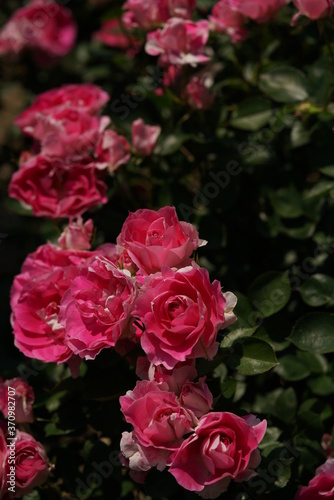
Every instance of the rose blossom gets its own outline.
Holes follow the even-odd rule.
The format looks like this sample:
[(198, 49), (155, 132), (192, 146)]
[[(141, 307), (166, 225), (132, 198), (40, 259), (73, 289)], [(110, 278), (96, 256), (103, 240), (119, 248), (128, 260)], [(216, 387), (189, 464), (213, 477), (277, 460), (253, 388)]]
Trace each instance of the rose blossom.
[(144, 326), (140, 339), (141, 345), (151, 363), (156, 364), (162, 364), (168, 369), (173, 369), (178, 362), (182, 362), (188, 359), (200, 358), (213, 359), (218, 349), (217, 334), (219, 330), (226, 327), (236, 319), (232, 311), (236, 303), (236, 297), (231, 293), (222, 293), (219, 281), (210, 282), (208, 271), (194, 263), (192, 265), (178, 270), (163, 268), (161, 272), (148, 277), (135, 304), (132, 315), (141, 321)]
[(114, 346), (121, 335), (127, 329), (130, 319), (130, 314), (136, 295), (136, 290), (134, 281), (128, 271), (119, 270), (116, 266), (114, 261), (102, 256), (96, 256), (91, 259), (81, 268), (79, 276), (73, 280), (70, 287), (61, 300), (60, 308), (59, 321), (64, 327), (66, 332), (65, 336), (66, 342), (73, 352), (82, 358), (93, 359), (99, 354), (102, 349)]
[(127, 31), (124, 30), (122, 23), (118, 18), (103, 21), (101, 26), (99, 30), (93, 34), (92, 39), (100, 42), (110, 47), (123, 50), (128, 57), (134, 57), (138, 53), (142, 46), (142, 41), (135, 38), (132, 34), (131, 30)]
[(126, 139), (126, 138), (118, 134), (112, 130), (107, 130), (100, 136), (95, 150), (96, 166), (97, 168), (102, 169), (107, 168), (110, 174), (116, 170), (122, 165), (128, 163), (131, 157), (130, 150), (130, 145)]
[[(159, 384), (153, 381), (138, 381), (133, 391), (128, 391), (125, 396), (120, 397), (121, 410), (123, 413), (127, 422), (133, 425), (133, 438), (140, 448), (140, 458), (152, 467), (157, 466), (158, 470), (163, 470), (165, 466), (169, 464), (169, 458), (172, 452), (178, 449), (183, 440), (183, 436), (191, 431), (193, 427), (197, 424), (197, 419), (193, 413), (181, 407), (177, 399), (176, 395), (168, 391), (168, 387), (164, 384)], [(138, 463), (139, 456), (136, 462)]]
[(117, 244), (127, 250), (128, 254), (141, 272), (147, 274), (156, 272), (161, 270), (162, 266), (178, 267), (186, 263), (188, 259), (197, 248), (207, 243), (199, 239), (197, 229), (192, 225), (183, 221), (179, 221), (174, 207), (167, 206), (156, 211), (148, 209), (140, 209), (128, 216), (124, 223), (120, 234), (117, 238)]
[(70, 164), (82, 157), (88, 156), (90, 152), (94, 150), (99, 137), (110, 122), (109, 117), (105, 116), (99, 117), (77, 111), (75, 108), (65, 107), (51, 111), (48, 115), (42, 114), (33, 127), (25, 127), (24, 132), (41, 142), (41, 153), (48, 156), (69, 157), (67, 162)]
[[(42, 445), (38, 442), (30, 435), (19, 430), (16, 430), (15, 453), (15, 498), (19, 498), (32, 492), (37, 487), (45, 482), (50, 472), (51, 468), (45, 451)], [(3, 461), (3, 471), (5, 478), (9, 474), (11, 466), (9, 462), (11, 448), (7, 446), (6, 455), (1, 457), (1, 444), (0, 446), (0, 457)], [(6, 491), (6, 486), (5, 484), (2, 491)], [(0, 436), (0, 441), (4, 438)], [(1, 463), (0, 465), (0, 474), (1, 472)]]
[(317, 500), (334, 499), (334, 458), (329, 458), (324, 464), (316, 469), (316, 474), (314, 478), (309, 481), (308, 486), (302, 487), (298, 490), (294, 500)]
[(70, 366), (77, 361), (65, 341), (65, 330), (58, 320), (59, 306), (62, 296), (69, 288), (74, 278), (78, 275), (80, 267), (86, 260), (96, 253), (106, 253), (110, 250), (108, 246), (103, 246), (93, 252), (74, 250), (65, 250), (55, 245), (49, 243), (39, 247), (36, 251), (28, 255), (22, 267), (20, 274), (15, 277), (11, 290), (11, 305), (12, 313), (11, 320), (16, 347), (28, 357), (38, 359), (45, 362), (59, 362), (69, 361)]
[(211, 16), (209, 18), (210, 23), (213, 30), (218, 32), (227, 33), (231, 39), (232, 42), (235, 43), (244, 40), (247, 36), (247, 31), (243, 27), (245, 20), (244, 16), (232, 7), (231, 0), (221, 0), (214, 5)]
[(169, 15), (165, 0), (147, 0), (144, 2), (141, 0), (128, 0), (123, 4), (123, 9), (126, 10), (122, 18), (125, 25), (128, 29), (139, 28), (146, 30), (151, 30), (168, 20)]
[(148, 54), (154, 56), (161, 55), (161, 62), (164, 64), (185, 65), (189, 64), (193, 66), (209, 61), (209, 57), (203, 53), (209, 36), (209, 25), (208, 21), (204, 20), (196, 22), (186, 21), (182, 19), (173, 17), (169, 19), (164, 27), (148, 34), (145, 49)]
[(13, 174), (9, 187), (9, 196), (31, 207), (35, 216), (43, 216), (51, 218), (74, 217), (80, 215), (93, 206), (107, 202), (106, 191), (107, 187), (104, 182), (100, 180), (100, 175), (94, 164), (84, 165), (80, 163), (74, 163), (69, 168), (60, 158), (52, 159), (41, 154), (33, 157), (21, 165), (19, 170)]
[(333, 438), (333, 436), (329, 434), (325, 433), (326, 434), (323, 434), (321, 441), (321, 446), (324, 452), (327, 457), (328, 458), (332, 457), (334, 453)]
[(136, 119), (132, 124), (132, 143), (134, 148), (139, 155), (146, 156), (150, 156), (155, 148), (158, 138), (161, 132), (161, 126), (154, 126), (146, 125), (142, 119)]
[(299, 11), (293, 18), (293, 25), (300, 15), (306, 16), (310, 19), (314, 20), (325, 17), (330, 16), (332, 12), (334, 3), (333, 0), (293, 0), (294, 4)]
[(266, 430), (266, 421), (257, 419), (252, 415), (241, 417), (228, 412), (213, 412), (202, 416), (193, 434), (185, 440), (173, 456), (170, 471), (180, 485), (187, 490), (194, 491), (204, 498), (212, 499), (217, 498), (222, 493), (226, 491), (232, 479), (239, 481), (247, 480), (255, 474), (254, 469), (260, 464), (260, 455), (258, 449), (258, 445), (262, 440)]
[(177, 363), (173, 370), (168, 370), (162, 365), (154, 365), (148, 361), (147, 357), (140, 357), (137, 359), (136, 370), (137, 376), (142, 379), (154, 380), (159, 383), (167, 384), (169, 391), (174, 392), (178, 397), (180, 394), (183, 386), (186, 382), (193, 381), (197, 376), (197, 371), (195, 367), (195, 360), (187, 360), (181, 363)]
[(139, 28), (148, 31), (158, 27), (166, 22), (169, 18), (174, 17), (190, 19), (193, 11), (196, 5), (196, 0), (147, 0), (144, 2), (141, 0), (127, 0), (123, 6), (123, 9), (126, 10), (122, 18), (125, 25), (128, 29)]
[(35, 398), (33, 390), (31, 386), (21, 378), (16, 378), (0, 382), (0, 409), (6, 419), (8, 416), (8, 387), (15, 389), (14, 403), (15, 407), (15, 419), (17, 423), (26, 423), (24, 422), (32, 423), (34, 420), (32, 406)]
[(179, 401), (182, 407), (192, 411), (198, 418), (209, 412), (212, 408), (213, 404), (213, 396), (208, 387), (205, 383), (205, 377), (201, 377), (198, 382), (187, 381), (183, 384), (181, 392), (179, 397)]
[(188, 103), (192, 108), (200, 110), (206, 110), (210, 108), (213, 104), (215, 99), (215, 94), (210, 88), (212, 85), (212, 79), (210, 76), (206, 78), (205, 73), (202, 77), (196, 76), (192, 77), (190, 81), (186, 87), (186, 94)]
[(233, 10), (242, 15), (259, 23), (264, 23), (268, 21), (274, 17), (290, 0), (229, 0), (231, 6)]
[(77, 33), (77, 29), (76, 24), (70, 11), (55, 2), (44, 0), (33, 0), (27, 6), (17, 9), (9, 20), (2, 29), (0, 33), (0, 54), (14, 54), (21, 51), (26, 48), (34, 50), (37, 54), (41, 55), (41, 62), (48, 62), (49, 58), (64, 56), (73, 48)]
[(29, 135), (29, 131), (33, 131), (37, 123), (40, 119), (41, 115), (47, 116), (60, 109), (67, 108), (75, 109), (79, 112), (93, 115), (99, 112), (109, 99), (109, 95), (96, 85), (87, 83), (83, 84), (71, 84), (62, 86), (39, 94), (30, 106), (19, 115), (15, 120), (15, 125), (19, 127), (21, 131)]
[(59, 245), (64, 249), (83, 250), (88, 250), (92, 247), (90, 241), (92, 236), (94, 227), (93, 220), (91, 219), (87, 220), (84, 224), (82, 217), (79, 216), (76, 220), (71, 220), (62, 233), (58, 240)]

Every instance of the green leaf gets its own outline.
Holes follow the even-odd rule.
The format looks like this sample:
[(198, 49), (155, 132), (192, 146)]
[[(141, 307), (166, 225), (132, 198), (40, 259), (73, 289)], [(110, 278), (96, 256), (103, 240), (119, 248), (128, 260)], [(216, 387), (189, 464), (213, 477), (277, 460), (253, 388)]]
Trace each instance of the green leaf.
[(304, 199), (316, 198), (317, 197), (326, 196), (334, 187), (334, 181), (326, 180), (320, 180), (320, 181), (313, 185), (309, 190), (305, 191), (303, 195)]
[(270, 119), (272, 115), (272, 110), (271, 106), (269, 102), (261, 98), (256, 98), (250, 99), (241, 102), (237, 110), (232, 113), (231, 124), (234, 127), (238, 129), (254, 132), (262, 128)]
[(320, 172), (329, 177), (334, 178), (334, 165), (329, 165), (331, 166), (326, 166), (319, 169)]
[(226, 364), (240, 373), (244, 375), (255, 375), (269, 371), (271, 369), (278, 364), (275, 354), (271, 346), (264, 341), (252, 338), (245, 338), (236, 342), (229, 350), (229, 352), (226, 357)]
[(295, 390), (291, 387), (282, 392), (278, 397), (273, 411), (273, 414), (285, 422), (290, 422), (294, 417), (296, 413), (297, 409), (297, 399)]
[(280, 216), (286, 218), (295, 218), (303, 215), (303, 209), (302, 200), (300, 194), (293, 185), (286, 188), (282, 188), (270, 194), (270, 199), (273, 207), (276, 213)]
[(45, 436), (47, 437), (52, 436), (65, 435), (69, 434), (73, 432), (73, 429), (66, 430), (58, 428), (54, 422), (51, 422), (46, 425), (44, 430), (45, 432)]
[(252, 327), (254, 328), (239, 328), (235, 330), (232, 331), (232, 332), (225, 336), (221, 343), (221, 347), (224, 348), (228, 348), (232, 346), (234, 342), (240, 339), (252, 336), (257, 329), (257, 327)]
[(263, 92), (271, 97), (274, 101), (285, 103), (294, 103), (306, 100), (309, 96), (307, 88), (307, 80), (303, 72), (297, 69), (289, 66), (285, 66), (277, 66), (261, 74), (259, 80), (259, 87)]
[(171, 155), (179, 150), (183, 143), (187, 141), (192, 135), (181, 133), (175, 133), (169, 135), (162, 140), (155, 148), (154, 153), (163, 156)]
[(311, 372), (308, 368), (303, 362), (302, 360), (298, 359), (296, 355), (289, 354), (279, 358), (279, 366), (275, 370), (278, 375), (287, 381), (298, 381), (303, 379), (309, 376)]
[(313, 307), (318, 307), (323, 306), (334, 307), (334, 279), (329, 276), (322, 274), (315, 274), (308, 279), (300, 288), (299, 291), (305, 303)]
[(293, 148), (297, 148), (305, 145), (309, 143), (310, 141), (311, 132), (305, 128), (302, 122), (300, 121), (296, 121), (293, 126), (291, 132), (291, 143)]
[(310, 313), (298, 320), (295, 325), (289, 338), (299, 349), (311, 352), (323, 354), (334, 352), (334, 315), (327, 313)]
[(276, 353), (285, 349), (290, 345), (290, 341), (286, 339), (287, 336), (291, 329), (290, 324), (285, 314), (275, 315), (265, 319), (257, 331), (253, 336), (257, 338), (265, 341), (270, 344), (273, 348)]
[(313, 393), (320, 396), (326, 396), (334, 393), (334, 386), (332, 377), (324, 375), (320, 377), (309, 379), (308, 384)]
[(316, 228), (316, 224), (310, 221), (306, 220), (295, 219), (292, 224), (281, 226), (280, 230), (284, 234), (294, 239), (304, 240), (309, 238), (313, 235)]
[(288, 272), (283, 273), (275, 272), (268, 272), (259, 276), (251, 285), (248, 294), (249, 300), (262, 317), (268, 317), (279, 311), (288, 303), (291, 293), (291, 289), (288, 274)]

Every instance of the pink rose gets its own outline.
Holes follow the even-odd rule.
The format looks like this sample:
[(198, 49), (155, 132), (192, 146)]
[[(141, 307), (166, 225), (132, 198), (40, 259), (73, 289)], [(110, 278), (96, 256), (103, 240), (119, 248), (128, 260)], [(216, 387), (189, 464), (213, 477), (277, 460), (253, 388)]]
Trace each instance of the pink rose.
[(198, 382), (194, 382), (188, 381), (183, 384), (181, 392), (179, 397), (179, 401), (182, 407), (192, 411), (198, 418), (209, 412), (212, 408), (213, 404), (213, 396), (208, 387), (205, 383), (205, 377), (201, 377)]
[(150, 156), (155, 148), (158, 138), (161, 132), (161, 126), (153, 126), (145, 125), (143, 119), (136, 119), (132, 124), (132, 143), (134, 148), (139, 155), (146, 156)]
[(221, 0), (214, 5), (211, 16), (209, 16), (209, 20), (211, 24), (212, 29), (218, 32), (227, 33), (231, 39), (234, 44), (243, 40), (247, 37), (247, 32), (243, 27), (245, 20), (244, 16), (239, 12), (232, 7), (231, 0)]
[(325, 433), (322, 437), (321, 441), (321, 445), (323, 450), (325, 454), (328, 458), (332, 457), (334, 453), (333, 438), (333, 436), (329, 434)]
[(93, 34), (93, 39), (101, 42), (110, 47), (124, 50), (126, 54), (130, 57), (134, 56), (137, 53), (141, 46), (141, 42), (133, 37), (130, 33), (125, 31), (119, 19), (115, 18), (102, 22), (101, 28)]
[(92, 247), (90, 241), (92, 237), (94, 226), (92, 218), (83, 223), (83, 219), (79, 216), (76, 220), (71, 220), (68, 225), (64, 230), (58, 240), (59, 245), (64, 249), (81, 250), (88, 250)]
[(202, 416), (193, 434), (185, 440), (173, 456), (170, 471), (180, 485), (187, 490), (194, 491), (204, 498), (211, 499), (218, 498), (220, 494), (226, 491), (232, 479), (239, 481), (247, 480), (255, 474), (254, 469), (260, 464), (260, 455), (258, 449), (258, 445), (262, 440), (266, 430), (266, 420), (260, 421), (251, 415), (243, 418), (228, 412), (213, 412)]
[(95, 150), (96, 166), (97, 168), (102, 169), (107, 168), (110, 174), (116, 170), (122, 165), (128, 163), (131, 157), (130, 150), (130, 145), (126, 139), (126, 138), (118, 134), (112, 130), (107, 130), (100, 136)]
[(194, 380), (197, 376), (197, 371), (195, 367), (195, 360), (188, 360), (182, 363), (177, 363), (173, 370), (168, 370), (162, 365), (158, 365), (156, 366), (149, 362), (146, 357), (140, 357), (137, 359), (136, 370), (137, 376), (142, 379), (154, 380), (159, 383), (167, 384), (169, 391), (173, 392), (178, 396), (179, 396), (185, 383)]
[(333, 11), (333, 4), (334, 4), (333, 0), (293, 0), (294, 4), (299, 11), (293, 18), (293, 25), (301, 14), (302, 15), (305, 16), (312, 20), (314, 20), (325, 17), (330, 16)]
[(76, 84), (66, 85), (44, 92), (36, 97), (32, 104), (16, 118), (14, 123), (25, 133), (29, 136), (29, 131), (33, 131), (41, 116), (48, 116), (57, 110), (65, 108), (70, 108), (75, 109), (79, 112), (93, 115), (99, 112), (109, 99), (109, 95), (96, 85), (87, 83), (83, 84)]
[(200, 110), (206, 110), (210, 108), (213, 104), (215, 99), (215, 94), (210, 88), (212, 85), (212, 80), (210, 77), (206, 78), (204, 74), (202, 77), (195, 76), (191, 78), (190, 82), (186, 85), (186, 94), (188, 103), (192, 108)]
[(59, 159), (54, 159), (41, 155), (37, 155), (21, 165), (19, 170), (12, 176), (9, 188), (9, 196), (31, 207), (35, 216), (42, 216), (52, 218), (74, 217), (80, 215), (91, 207), (100, 204), (107, 203), (106, 191), (107, 187), (104, 182), (100, 180), (100, 175), (94, 164), (84, 165), (74, 162), (70, 168)]
[[(19, 498), (32, 492), (34, 488), (38, 487), (46, 481), (51, 469), (46, 453), (42, 445), (38, 442), (30, 435), (17, 429), (16, 433), (15, 450), (15, 498)], [(13, 453), (8, 445), (11, 441), (7, 441), (7, 450), (5, 456), (2, 455), (0, 450), (0, 458), (3, 462), (2, 466), (5, 478), (7, 478), (10, 471), (10, 466), (9, 462), (12, 457), (11, 453)], [(3, 439), (3, 434), (0, 438), (1, 442)], [(3, 491), (7, 489), (5, 484)], [(1, 472), (1, 463), (0, 465), (0, 474)]]
[(139, 28), (148, 31), (158, 27), (165, 22), (171, 17), (177, 17), (186, 19), (190, 19), (193, 11), (196, 5), (196, 0), (147, 0), (144, 2), (141, 0), (127, 0), (123, 6), (126, 11), (123, 17), (123, 22), (128, 29)]
[(121, 410), (125, 417), (126, 421), (134, 427), (133, 434), (133, 438), (140, 448), (141, 459), (145, 461), (152, 467), (157, 466), (158, 470), (162, 470), (169, 464), (169, 460), (171, 453), (178, 449), (183, 440), (183, 436), (192, 431), (193, 427), (197, 424), (197, 419), (193, 413), (181, 407), (177, 400), (176, 395), (168, 391), (167, 386), (151, 381), (139, 381), (133, 391), (128, 391), (125, 396), (120, 397)]
[(196, 5), (196, 0), (166, 0), (168, 5), (169, 16), (172, 17), (178, 17), (186, 19), (191, 19), (192, 15), (192, 11), (195, 9)]
[[(8, 418), (8, 409), (14, 406), (15, 412), (15, 421), (18, 423), (24, 423), (26, 422), (31, 423), (34, 421), (32, 405), (33, 405), (35, 397), (32, 387), (21, 378), (15, 378), (1, 382), (0, 380), (0, 408), (5, 418)], [(8, 399), (8, 389), (9, 387), (15, 390), (15, 395), (14, 397), (15, 401)]]
[(24, 132), (37, 140), (41, 141), (41, 154), (50, 156), (67, 157), (67, 162), (69, 165), (73, 162), (81, 159), (81, 157), (89, 157), (89, 155), (95, 148), (99, 137), (110, 122), (109, 118), (105, 116), (100, 117), (91, 115), (86, 113), (79, 112), (74, 108), (64, 107), (59, 109), (51, 110), (48, 115), (42, 114), (33, 127), (25, 127)]
[(151, 30), (163, 23), (168, 19), (169, 15), (165, 0), (147, 0), (144, 2), (141, 0), (128, 0), (124, 3), (123, 8), (126, 12), (123, 16), (123, 22), (128, 29), (139, 28), (146, 30)]
[(82, 266), (79, 276), (73, 280), (70, 287), (61, 300), (59, 322), (64, 326), (66, 343), (74, 353), (82, 358), (93, 359), (99, 354), (102, 349), (114, 346), (121, 335), (129, 327), (130, 314), (136, 295), (136, 290), (134, 282), (129, 272), (117, 269), (114, 261), (102, 256), (95, 256)]
[(14, 54), (21, 51), (26, 48), (30, 49), (41, 55), (41, 62), (48, 62), (50, 58), (63, 56), (72, 50), (77, 34), (77, 29), (76, 24), (70, 11), (59, 5), (58, 3), (46, 0), (33, 0), (26, 6), (16, 10), (13, 15), (2, 29), (0, 33), (0, 54)]
[(156, 364), (162, 364), (168, 369), (173, 369), (178, 362), (182, 362), (188, 359), (200, 358), (213, 359), (217, 352), (219, 345), (216, 338), (218, 331), (227, 326), (236, 320), (233, 311), (236, 301), (235, 296), (228, 292), (223, 295), (219, 281), (210, 282), (208, 271), (193, 263), (191, 266), (177, 270), (163, 268), (161, 273), (149, 276), (135, 304), (132, 315), (141, 321), (144, 326), (140, 339), (141, 345), (151, 363)]
[(143, 450), (139, 444), (134, 440), (133, 433), (123, 432), (120, 444), (120, 448), (122, 455), (121, 457), (123, 465), (135, 471), (143, 473), (151, 469), (151, 466), (146, 458)]
[(166, 64), (198, 66), (196, 65), (207, 62), (210, 58), (204, 54), (204, 49), (208, 40), (209, 34), (209, 25), (208, 21), (204, 20), (196, 22), (186, 21), (182, 19), (173, 17), (169, 19), (164, 27), (148, 34), (145, 49), (148, 55), (155, 56), (161, 55), (161, 63)]
[(301, 487), (298, 491), (295, 497), (295, 500), (317, 500), (334, 499), (334, 458), (329, 458), (323, 465), (317, 468), (315, 477), (312, 479), (310, 481), (306, 487)]
[(291, 0), (230, 0), (230, 4), (233, 9), (240, 14), (259, 23), (264, 23), (275, 17), (279, 10), (280, 10)]
[(123, 225), (122, 230), (117, 239), (117, 244), (127, 250), (128, 254), (141, 272), (147, 274), (156, 272), (161, 270), (162, 266), (177, 267), (181, 266), (187, 262), (193, 251), (207, 243), (199, 239), (197, 229), (192, 225), (183, 221), (179, 221), (174, 207), (163, 207), (157, 211), (146, 209), (140, 209), (128, 216)]
[[(74, 361), (74, 355), (65, 342), (65, 328), (58, 322), (59, 307), (62, 296), (69, 288), (73, 280), (79, 273), (80, 266), (95, 253), (76, 250), (64, 250), (57, 246), (49, 243), (40, 247), (26, 258), (19, 275), (15, 277), (11, 290), (11, 303), (12, 315), (11, 320), (16, 347), (28, 357), (38, 359), (45, 362), (55, 362)], [(105, 252), (104, 247), (96, 252)]]

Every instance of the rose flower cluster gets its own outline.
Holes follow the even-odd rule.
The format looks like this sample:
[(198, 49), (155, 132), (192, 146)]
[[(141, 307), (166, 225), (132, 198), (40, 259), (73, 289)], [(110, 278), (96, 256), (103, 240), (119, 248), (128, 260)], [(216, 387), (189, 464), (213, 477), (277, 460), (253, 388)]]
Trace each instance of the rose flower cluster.
[[(133, 425), (133, 431), (124, 433), (121, 444), (124, 461), (140, 479), (152, 466), (162, 470), (166, 465), (183, 488), (202, 493), (212, 498), (227, 488), (232, 478), (239, 482), (252, 476), (260, 458), (257, 448), (267, 425), (251, 416), (241, 417), (228, 413), (211, 412), (213, 397), (203, 377), (196, 382), (197, 373), (195, 363), (196, 358), (213, 359), (218, 350), (217, 334), (236, 319), (233, 311), (237, 299), (230, 291), (223, 293), (219, 281), (210, 281), (208, 271), (193, 260), (194, 251), (204, 244), (194, 226), (178, 219), (175, 209), (167, 206), (157, 210), (141, 209), (128, 215), (115, 244), (105, 244), (91, 251), (90, 243), (93, 227), (92, 221), (71, 220), (56, 244), (47, 243), (28, 256), (13, 284), (11, 293), (12, 321), (15, 344), (25, 355), (47, 362), (68, 363), (75, 377), (82, 359), (93, 360), (102, 350), (113, 347), (123, 354), (138, 346), (145, 355), (138, 359), (137, 372), (142, 379), (135, 388), (120, 399), (122, 411), (127, 421)], [(194, 454), (199, 457), (196, 463), (190, 458)]]
[[(19, 498), (32, 492), (34, 488), (45, 482), (50, 472), (52, 467), (49, 462), (45, 451), (42, 445), (33, 438), (33, 436), (17, 428), (13, 433), (12, 431), (13, 427), (8, 426), (2, 421), (0, 421), (0, 500), (8, 500), (11, 498)], [(20, 378), (9, 379), (4, 381), (0, 378), (0, 410), (5, 418), (10, 422), (15, 421), (18, 425), (26, 423), (32, 423), (34, 420), (32, 407), (35, 398), (32, 387)], [(10, 400), (8, 396), (12, 393), (15, 394)]]
[[(12, 177), (9, 188), (9, 195), (32, 209), (35, 216), (43, 216), (54, 218), (74, 217), (80, 215), (91, 207), (107, 202), (105, 176), (105, 171), (111, 174), (123, 164), (127, 163), (131, 156), (131, 146), (125, 137), (106, 127), (110, 124), (110, 117), (98, 114), (109, 99), (109, 95), (96, 85), (90, 84), (71, 84), (47, 91), (39, 95), (31, 105), (16, 118), (15, 123), (25, 135), (34, 140), (32, 152), (25, 152), (21, 155), (19, 169)], [(145, 125), (142, 119), (138, 119), (132, 123), (132, 141), (134, 154), (141, 156), (150, 156), (156, 144), (161, 130), (158, 126)]]
[[(204, 19), (195, 20), (196, 0), (126, 0), (123, 6), (124, 13), (120, 19), (116, 18), (104, 20), (99, 31), (93, 34), (93, 38), (109, 46), (123, 51), (130, 57), (136, 55), (140, 49), (143, 37), (138, 37), (138, 32), (142, 31), (146, 41), (143, 47), (148, 55), (158, 57), (157, 63), (164, 71), (163, 85), (172, 89), (182, 101), (193, 109), (202, 110), (210, 108), (215, 101), (214, 78), (218, 68), (211, 62), (212, 50), (208, 43), (210, 34), (223, 33), (228, 35), (233, 43), (241, 42), (247, 39), (249, 32), (246, 27), (251, 21), (261, 24), (273, 21), (279, 13), (291, 0), (218, 0)], [(313, 20), (331, 16), (333, 9), (334, 0), (293, 0), (293, 4), (298, 10), (291, 20), (293, 26), (301, 15)], [(201, 71), (188, 69), (186, 85), (184, 79), (185, 72), (181, 70), (184, 65), (195, 68), (199, 65), (205, 65)], [(155, 90), (159, 94), (163, 93), (163, 88), (159, 88)], [(205, 8), (199, 9), (202, 15)]]
[(10, 19), (0, 31), (0, 55), (5, 54), (17, 54), (27, 49), (32, 51), (38, 63), (46, 65), (55, 59), (64, 56), (71, 51), (75, 44), (77, 33), (77, 27), (70, 10), (62, 7), (59, 3), (47, 0), (32, 0), (29, 4), (16, 10)]

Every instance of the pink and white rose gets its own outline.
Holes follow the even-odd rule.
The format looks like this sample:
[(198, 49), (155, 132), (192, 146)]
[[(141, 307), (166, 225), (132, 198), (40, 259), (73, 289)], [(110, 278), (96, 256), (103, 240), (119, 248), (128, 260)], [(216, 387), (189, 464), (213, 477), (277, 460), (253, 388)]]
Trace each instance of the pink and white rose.
[(187, 263), (190, 256), (197, 248), (206, 244), (206, 242), (199, 239), (198, 232), (194, 226), (183, 221), (179, 221), (174, 207), (167, 206), (156, 211), (148, 209), (140, 209), (135, 212), (130, 214), (124, 223), (120, 234), (117, 238), (117, 244), (121, 247), (125, 249), (132, 260), (143, 274), (150, 274), (161, 270), (162, 266), (179, 267)]
[(95, 256), (83, 265), (78, 276), (72, 280), (69, 288), (62, 298), (60, 305), (59, 323), (64, 327), (66, 343), (75, 354), (86, 359), (94, 359), (103, 349), (115, 346), (116, 342), (129, 326), (131, 310), (136, 296), (136, 289), (134, 281), (129, 272), (117, 268), (114, 260), (101, 256)]
[(30, 106), (17, 117), (14, 122), (25, 134), (30, 135), (34, 130), (37, 123), (41, 118), (41, 116), (48, 116), (58, 110), (66, 108), (76, 109), (79, 112), (93, 115), (99, 112), (109, 99), (109, 95), (99, 87), (93, 84), (87, 83), (82, 84), (71, 84), (62, 86), (39, 94)]
[[(18, 430), (16, 431), (15, 452), (15, 498), (19, 498), (32, 492), (37, 487), (44, 483), (47, 479), (52, 467), (49, 462), (45, 451), (42, 445), (33, 438), (30, 434)], [(0, 428), (0, 479), (2, 471), (3, 477), (3, 483), (0, 492), (0, 498), (3, 498), (2, 494), (5, 494), (7, 489), (6, 478), (10, 471), (10, 459), (11, 448), (7, 446), (4, 453), (3, 446), (4, 437)], [(11, 496), (7, 498), (13, 498)]]
[(147, 41), (145, 48), (147, 54), (154, 56), (161, 56), (159, 61), (163, 64), (186, 65), (196, 66), (209, 61), (210, 57), (204, 53), (209, 34), (209, 21), (203, 20), (196, 22), (187, 21), (174, 17), (168, 20), (164, 27), (155, 31), (151, 32), (147, 35)]
[(175, 394), (171, 393), (166, 385), (151, 381), (138, 381), (133, 391), (128, 391), (125, 396), (120, 397), (121, 410), (125, 417), (126, 421), (132, 425), (134, 429), (132, 435), (133, 439), (138, 446), (139, 455), (136, 460), (136, 464), (140, 461), (162, 470), (170, 463), (170, 456), (182, 444), (184, 436), (193, 430), (197, 423), (197, 419), (193, 413), (183, 408), (179, 403)]
[(251, 19), (259, 23), (264, 23), (274, 18), (277, 14), (290, 0), (229, 0), (231, 5), (232, 9), (246, 18)]
[(315, 477), (311, 479), (307, 486), (304, 486), (299, 489), (295, 497), (295, 500), (321, 500), (334, 499), (334, 458), (329, 458), (324, 464), (316, 469), (316, 473)]
[(9, 187), (9, 196), (32, 208), (34, 215), (52, 218), (59, 218), (74, 217), (80, 215), (91, 207), (108, 202), (106, 192), (107, 186), (101, 179), (101, 175), (95, 167), (94, 163), (90, 164), (73, 163), (70, 167), (62, 160), (58, 158), (52, 158), (40, 154), (21, 164), (20, 169), (13, 174)]
[(307, 17), (312, 20), (316, 20), (321, 18), (330, 16), (333, 11), (333, 7), (334, 3), (333, 0), (293, 0), (294, 5), (295, 5), (299, 12), (294, 16), (293, 20), (293, 24), (295, 23), (299, 16), (303, 15)]
[(161, 126), (154, 126), (146, 125), (143, 120), (139, 118), (132, 123), (132, 143), (134, 148), (139, 155), (146, 156), (150, 156), (155, 148), (157, 141), (161, 132)]
[(245, 40), (247, 37), (248, 32), (244, 27), (245, 19), (243, 15), (235, 9), (232, 6), (231, 0), (221, 0), (215, 4), (209, 17), (211, 28), (214, 31), (222, 33), (227, 33), (231, 39), (232, 43), (236, 43)]
[(58, 239), (58, 243), (63, 249), (76, 250), (90, 250), (91, 246), (90, 242), (92, 237), (94, 226), (92, 219), (87, 220), (84, 224), (82, 217), (79, 216), (77, 219), (70, 220), (68, 225), (64, 230), (61, 235)]
[(218, 349), (217, 332), (237, 320), (232, 310), (236, 303), (236, 297), (231, 293), (222, 294), (221, 285), (218, 281), (210, 282), (208, 271), (194, 264), (178, 270), (163, 267), (162, 272), (148, 277), (133, 308), (132, 315), (143, 323), (143, 329), (140, 339), (141, 345), (151, 363), (156, 364), (162, 364), (168, 369), (173, 369), (178, 362), (183, 362), (188, 359), (202, 358), (211, 359), (216, 355)]
[(259, 464), (261, 459), (258, 447), (266, 431), (266, 421), (257, 419), (252, 415), (241, 417), (229, 412), (213, 412), (202, 416), (193, 434), (186, 439), (172, 457), (172, 461), (169, 471), (183, 488), (196, 492), (205, 499), (216, 499), (226, 490), (233, 479), (238, 482), (247, 480), (256, 474), (254, 470)]
[(27, 48), (32, 50), (39, 55), (39, 59), (43, 62), (47, 62), (52, 58), (64, 56), (71, 51), (75, 43), (77, 32), (77, 27), (70, 10), (66, 9), (55, 2), (47, 0), (32, 0), (29, 4), (16, 10), (15, 12), (0, 32), (0, 54), (13, 54), (18, 53)]
[(8, 416), (8, 388), (14, 389), (15, 393), (14, 397), (15, 419), (16, 423), (31, 423), (34, 421), (33, 410), (32, 406), (35, 399), (33, 388), (21, 378), (16, 378), (3, 381), (0, 380), (0, 409), (6, 419)]
[(131, 157), (130, 149), (130, 145), (124, 136), (122, 136), (112, 130), (106, 130), (99, 138), (95, 151), (96, 167), (100, 169), (108, 169), (109, 173), (112, 173), (122, 165), (128, 163)]

